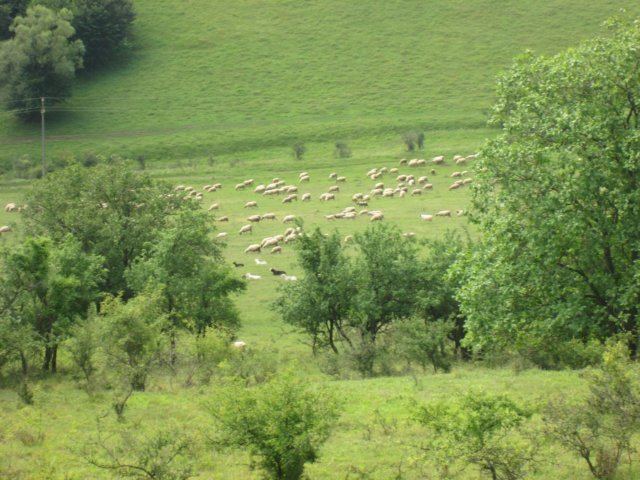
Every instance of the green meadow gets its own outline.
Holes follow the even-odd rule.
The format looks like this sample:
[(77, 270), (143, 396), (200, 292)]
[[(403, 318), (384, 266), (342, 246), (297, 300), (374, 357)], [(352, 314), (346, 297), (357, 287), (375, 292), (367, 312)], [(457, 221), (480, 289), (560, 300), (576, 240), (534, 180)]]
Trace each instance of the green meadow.
[[(524, 49), (550, 55), (602, 32), (602, 22), (625, 6), (631, 14), (640, 15), (640, 3), (632, 1), (539, 0), (431, 0), (427, 1), (255, 0), (136, 0), (135, 34), (128, 56), (107, 70), (79, 74), (71, 99), (47, 110), (47, 158), (53, 163), (95, 155), (116, 155), (144, 162), (145, 171), (157, 179), (202, 190), (204, 185), (221, 182), (221, 191), (203, 194), (202, 209), (219, 202), (220, 208), (209, 213), (218, 232), (226, 232), (225, 260), (245, 264), (234, 271), (262, 276), (235, 298), (243, 322), (238, 337), (251, 347), (272, 352), (279, 364), (307, 376), (310, 386), (326, 385), (342, 400), (343, 412), (318, 461), (305, 470), (311, 479), (435, 479), (434, 467), (419, 455), (425, 432), (412, 420), (417, 404), (478, 390), (502, 393), (538, 405), (557, 394), (581, 395), (587, 387), (577, 371), (552, 372), (460, 363), (448, 375), (422, 372), (369, 379), (324, 376), (304, 337), (283, 322), (271, 307), (284, 280), (269, 273), (270, 266), (300, 277), (293, 246), (284, 244), (282, 254), (244, 254), (246, 246), (285, 230), (284, 215), (296, 215), (307, 229), (338, 230), (343, 237), (372, 225), (367, 214), (352, 220), (329, 220), (325, 217), (351, 205), (354, 192), (368, 193), (378, 181), (395, 187), (397, 174), (388, 173), (373, 182), (365, 173), (372, 168), (399, 168), (399, 173), (427, 176), (434, 189), (401, 198), (372, 198), (367, 209), (383, 211), (385, 218), (419, 241), (440, 237), (450, 229), (475, 239), (478, 234), (467, 216), (473, 184), (450, 192), (453, 172), (467, 170), (466, 178), (473, 178), (473, 162), (456, 167), (452, 156), (473, 154), (495, 131), (487, 126), (498, 75)], [(96, 419), (111, 411), (109, 392), (89, 396), (73, 382), (70, 360), (63, 350), (59, 375), (36, 381), (34, 406), (23, 406), (13, 390), (0, 388), (0, 478), (31, 479), (119, 478), (88, 464), (86, 451), (96, 440)], [(127, 424), (144, 432), (174, 424), (194, 434), (194, 479), (261, 479), (244, 452), (219, 452), (208, 442), (212, 422), (207, 410), (218, 394), (218, 385), (184, 388), (180, 379), (163, 374), (155, 376), (146, 392), (134, 394), (127, 407)], [(23, 201), (30, 182), (13, 177), (15, 160), (26, 156), (36, 168), (40, 161), (40, 122), (21, 123), (7, 110), (0, 113), (0, 204)], [(585, 465), (556, 445), (544, 443), (542, 461), (532, 479), (584, 479), (589, 475)], [(253, 192), (256, 185), (270, 183), (275, 177), (298, 187), (298, 194), (311, 193), (310, 202), (282, 203), (283, 196), (264, 196)], [(10, 225), (13, 231), (0, 237), (0, 248), (10, 248), (22, 235), (20, 214), (0, 211), (0, 225)], [(425, 149), (408, 153), (402, 141), (403, 132), (419, 130), (426, 134)], [(250, 214), (276, 213), (277, 220), (255, 223), (252, 234), (238, 234)], [(346, 177), (334, 201), (321, 202), (318, 197), (336, 182), (328, 177), (333, 172)], [(335, 158), (334, 143), (346, 142), (354, 154), (348, 158)], [(293, 158), (291, 145), (300, 140), (308, 148), (300, 161)], [(453, 215), (424, 222), (419, 216), (447, 209)], [(424, 158), (427, 165), (413, 168), (399, 165), (401, 159)], [(639, 478), (637, 468), (624, 468), (617, 479)], [(118, 428), (112, 413), (103, 419), (106, 428)], [(444, 154), (446, 165), (433, 166), (429, 159)], [(302, 170), (310, 173), (310, 183), (298, 183)], [(250, 178), (254, 184), (238, 191), (235, 185)], [(258, 208), (244, 208), (246, 202), (256, 200)]]

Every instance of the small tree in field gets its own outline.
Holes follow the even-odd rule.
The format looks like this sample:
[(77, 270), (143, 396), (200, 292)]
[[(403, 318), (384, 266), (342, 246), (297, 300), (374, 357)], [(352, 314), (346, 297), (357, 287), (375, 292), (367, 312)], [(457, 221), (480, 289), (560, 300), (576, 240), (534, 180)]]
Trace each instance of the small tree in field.
[(454, 401), (449, 400), (434, 403), (422, 407), (418, 413), (417, 421), (430, 429), (424, 449), (435, 461), (441, 478), (468, 478), (464, 472), (470, 464), (477, 466), (482, 474), (493, 480), (515, 480), (524, 478), (535, 456), (537, 445), (534, 438), (528, 438), (524, 433), (525, 421), (531, 416), (532, 412), (503, 395), (492, 395), (480, 392), (471, 392)]
[(629, 352), (626, 345), (619, 343), (608, 347), (604, 355), (602, 369), (588, 371), (589, 394), (585, 399), (578, 402), (570, 402), (563, 398), (550, 402), (546, 410), (545, 421), (548, 433), (563, 446), (581, 457), (587, 464), (590, 472), (596, 479), (605, 480), (613, 478), (620, 465), (630, 453), (635, 451), (633, 437), (640, 429), (640, 370), (628, 360)]
[(283, 376), (259, 387), (247, 388), (231, 388), (216, 405), (212, 412), (219, 427), (221, 444), (248, 449), (257, 464), (264, 472), (267, 478), (279, 480), (296, 480), (302, 478), (305, 464), (314, 462), (317, 458), (320, 447), (325, 442), (336, 422), (338, 415), (338, 408), (336, 402), (327, 392), (317, 393), (308, 390), (301, 381), (290, 376)]

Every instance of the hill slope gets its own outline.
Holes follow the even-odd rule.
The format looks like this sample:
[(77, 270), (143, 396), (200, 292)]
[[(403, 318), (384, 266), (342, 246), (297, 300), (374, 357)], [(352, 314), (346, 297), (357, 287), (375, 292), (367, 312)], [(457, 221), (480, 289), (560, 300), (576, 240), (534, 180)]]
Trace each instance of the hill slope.
[[(632, 13), (640, 14), (640, 5), (632, 1), (543, 0), (534, 2), (494, 0), (434, 0), (427, 2), (404, 0), (345, 2), (340, 0), (282, 1), (246, 0), (242, 2), (214, 1), (136, 0), (135, 46), (129, 60), (105, 72), (82, 75), (68, 104), (50, 109), (46, 125), (50, 152), (143, 154), (148, 158), (203, 157), (227, 152), (288, 144), (294, 139), (332, 142), (401, 132), (411, 128), (432, 129), (473, 128), (484, 127), (497, 72), (509, 65), (512, 57), (528, 47), (539, 53), (552, 53), (602, 31), (598, 25), (625, 4)], [(5, 162), (25, 152), (38, 157), (40, 124), (20, 125), (6, 113), (1, 113), (0, 136)]]

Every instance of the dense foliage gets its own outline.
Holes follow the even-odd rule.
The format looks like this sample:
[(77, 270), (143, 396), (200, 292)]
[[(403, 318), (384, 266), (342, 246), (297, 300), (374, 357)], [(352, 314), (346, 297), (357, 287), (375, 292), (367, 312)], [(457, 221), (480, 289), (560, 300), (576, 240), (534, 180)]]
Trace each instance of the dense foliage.
[(482, 245), (460, 269), (465, 277), (459, 296), (466, 316), (469, 344), (479, 348), (499, 346), (522, 349), (533, 341), (541, 344), (570, 339), (606, 338), (621, 332), (637, 332), (640, 297), (640, 124), (640, 22), (627, 25), (613, 22), (610, 36), (596, 39), (552, 57), (536, 57), (529, 53), (522, 55), (500, 81), (492, 122), (502, 127), (502, 133), (484, 147), (477, 171), (473, 204), (483, 235)]
[(85, 48), (80, 40), (73, 40), (74, 30), (71, 24), (72, 15), (66, 8), (56, 12), (43, 6), (35, 6), (28, 9), (25, 16), (17, 16), (10, 28), (14, 33), (14, 37), (0, 44), (0, 85), (5, 91), (5, 103), (8, 110), (16, 111), (23, 116), (31, 116), (40, 110), (41, 97), (49, 97), (51, 103), (57, 103), (70, 96), (76, 70), (82, 66), (82, 56)]

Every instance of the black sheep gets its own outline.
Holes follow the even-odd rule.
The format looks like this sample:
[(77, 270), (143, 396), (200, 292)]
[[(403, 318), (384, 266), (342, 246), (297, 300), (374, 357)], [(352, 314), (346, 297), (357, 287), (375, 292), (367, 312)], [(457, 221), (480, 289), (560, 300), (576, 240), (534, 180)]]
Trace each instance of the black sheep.
[(279, 270), (272, 268), (270, 268), (270, 270), (274, 276), (279, 276), (286, 275), (286, 272), (284, 271)]
[(234, 266), (234, 267), (238, 268), (240, 267), (244, 267), (244, 264), (242, 263), (238, 263), (234, 261), (232, 262)]

